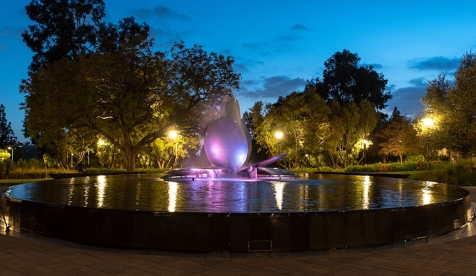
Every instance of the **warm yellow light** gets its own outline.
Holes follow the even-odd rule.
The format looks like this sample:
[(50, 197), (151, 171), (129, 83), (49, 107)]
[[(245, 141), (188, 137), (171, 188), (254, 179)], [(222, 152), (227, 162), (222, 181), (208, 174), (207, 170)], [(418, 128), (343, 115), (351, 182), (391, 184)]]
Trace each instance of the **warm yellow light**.
[(177, 138), (178, 134), (177, 131), (173, 130), (172, 129), (169, 133), (169, 138), (173, 139)]
[(422, 120), (422, 121), (425, 127), (433, 127), (434, 123), (434, 120), (431, 118), (427, 117), (423, 119)]
[(99, 139), (98, 141), (98, 145), (101, 146), (102, 146), (106, 143), (105, 142), (103, 139)]
[(275, 133), (275, 137), (278, 139), (282, 139), (283, 137), (283, 132), (280, 131), (276, 131)]
[(368, 147), (370, 142), (368, 141), (370, 140), (364, 139), (363, 138), (362, 143), (367, 147)]

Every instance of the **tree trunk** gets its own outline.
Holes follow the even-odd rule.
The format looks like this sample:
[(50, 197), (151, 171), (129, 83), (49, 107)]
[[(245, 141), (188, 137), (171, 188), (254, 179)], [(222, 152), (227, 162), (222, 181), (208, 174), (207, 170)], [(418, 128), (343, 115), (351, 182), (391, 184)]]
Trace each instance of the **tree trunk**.
[(129, 172), (133, 172), (135, 171), (136, 159), (136, 149), (135, 149), (132, 147), (126, 147), (125, 154), (126, 152), (126, 171)]

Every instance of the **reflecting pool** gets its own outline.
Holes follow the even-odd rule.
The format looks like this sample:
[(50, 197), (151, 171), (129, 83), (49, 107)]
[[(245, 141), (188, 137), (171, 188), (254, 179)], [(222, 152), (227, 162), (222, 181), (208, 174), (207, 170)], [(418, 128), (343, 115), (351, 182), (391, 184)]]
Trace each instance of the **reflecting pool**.
[(5, 196), (16, 199), (62, 205), (94, 208), (151, 211), (183, 212), (236, 213), (256, 213), (341, 211), (408, 207), (453, 201), (467, 196), (467, 191), (459, 188), (443, 184), (392, 178), (355, 175), (332, 175), (316, 174), (304, 179), (299, 179), (268, 181), (250, 181), (242, 179), (180, 181), (163, 181), (159, 175), (148, 174), (128, 175), (89, 176), (76, 178), (46, 181), (13, 186), (3, 192)]

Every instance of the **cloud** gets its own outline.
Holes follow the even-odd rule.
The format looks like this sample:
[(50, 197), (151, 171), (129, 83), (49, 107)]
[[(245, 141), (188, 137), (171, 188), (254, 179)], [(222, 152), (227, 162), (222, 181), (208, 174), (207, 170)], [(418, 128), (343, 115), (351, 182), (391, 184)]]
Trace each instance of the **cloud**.
[[(303, 89), (306, 82), (303, 78), (292, 78), (285, 76), (272, 76), (274, 77), (265, 78), (258, 81), (252, 81), (242, 82), (243, 89), (240, 93), (241, 96), (249, 98), (253, 98), (255, 100), (262, 98), (272, 98), (273, 100), (277, 100), (279, 96), (285, 96), (291, 93), (291, 92)], [(258, 89), (254, 88), (259, 85)]]
[(373, 63), (375, 64), (368, 64), (364, 63), (359, 65), (364, 66), (372, 66), (374, 70), (375, 69), (381, 69), (385, 67), (381, 64)]
[(389, 86), (388, 84), (387, 90), (391, 92), (395, 90), (396, 85), (394, 84), (390, 84)]
[[(423, 106), (420, 101), (426, 91), (424, 86), (417, 86), (412, 87), (408, 87), (397, 89), (391, 93), (393, 98), (387, 102), (387, 107), (386, 112), (390, 114), (392, 113), (394, 107), (396, 106), (402, 114), (411, 117), (415, 117), (419, 113), (423, 111)], [(414, 81), (419, 80), (418, 78)]]
[(252, 48), (256, 49), (268, 46), (270, 44), (266, 42), (262, 42), (264, 43), (243, 43), (242, 45), (247, 48)]
[(448, 58), (441, 56), (437, 57), (433, 57), (425, 59), (421, 59), (413, 60), (409, 62), (409, 66), (410, 68), (420, 70), (420, 71), (425, 70), (430, 70), (449, 71), (456, 70), (458, 67), (461, 60), (460, 58)]
[(247, 72), (249, 71), (246, 65), (242, 63), (234, 63), (233, 67), (235, 72), (240, 73)]
[(290, 41), (296, 41), (300, 38), (298, 36), (294, 35), (283, 35), (278, 37), (279, 40)]
[(296, 24), (290, 29), (294, 30), (305, 31), (309, 31), (309, 29), (305, 26), (301, 24)]
[(422, 77), (418, 78), (412, 79), (408, 82), (416, 87), (426, 87), (427, 85), (427, 80), (426, 82), (425, 78)]
[(132, 14), (139, 18), (147, 20), (155, 19), (156, 20), (177, 20), (181, 22), (184, 22), (191, 21), (190, 17), (187, 16), (183, 14), (181, 14), (175, 11), (163, 6), (160, 6), (153, 9), (131, 9), (130, 12)]

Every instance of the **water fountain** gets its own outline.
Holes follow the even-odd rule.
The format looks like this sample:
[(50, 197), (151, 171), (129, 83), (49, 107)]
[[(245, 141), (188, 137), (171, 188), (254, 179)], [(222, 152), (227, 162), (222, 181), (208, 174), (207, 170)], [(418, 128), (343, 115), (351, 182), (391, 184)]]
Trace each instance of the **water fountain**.
[(361, 175), (331, 175), (313, 174), (308, 178), (283, 178), (281, 172), (271, 171), (264, 167), (286, 156), (283, 154), (253, 165), (245, 165), (249, 155), (249, 140), (246, 129), (238, 119), (239, 108), (232, 98), (226, 98), (222, 106), (223, 116), (209, 126), (204, 145), (213, 168), (201, 169), (200, 173), (191, 169), (172, 170), (165, 180), (158, 175), (146, 174), (107, 175), (76, 177), (13, 186), (3, 192), (0, 203), (3, 214), (3, 224), (13, 231), (26, 230), (52, 237), (95, 245), (128, 248), (182, 251), (238, 252), (314, 250), (381, 245), (448, 233), (467, 223), (472, 217), (470, 193), (463, 189), (443, 184)]
[(227, 95), (223, 99), (220, 108), (219, 118), (211, 122), (206, 130), (204, 140), (204, 147), (208, 161), (212, 166), (212, 168), (193, 168), (177, 169), (167, 172), (165, 179), (170, 180), (197, 179), (204, 178), (208, 179), (213, 178), (236, 178), (240, 176), (244, 176), (251, 179), (257, 179), (259, 176), (269, 178), (293, 177), (287, 171), (273, 168), (265, 168), (269, 165), (278, 161), (286, 156), (286, 152), (255, 164), (247, 164), (251, 151), (251, 137), (248, 130), (241, 120), (240, 108), (237, 100)]

